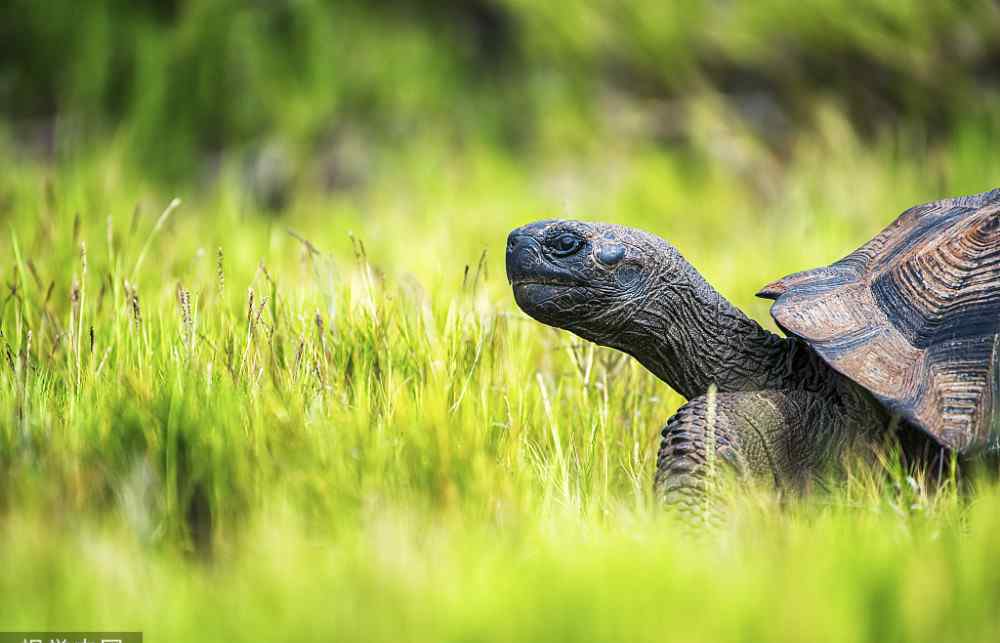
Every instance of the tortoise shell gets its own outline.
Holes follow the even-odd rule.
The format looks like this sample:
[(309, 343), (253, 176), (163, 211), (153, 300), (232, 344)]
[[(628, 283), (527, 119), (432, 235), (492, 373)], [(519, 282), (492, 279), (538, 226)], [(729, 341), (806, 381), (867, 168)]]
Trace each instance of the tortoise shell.
[(1000, 189), (978, 195), (949, 199), (911, 208), (863, 247), (832, 265), (791, 275), (767, 286), (757, 295), (775, 300), (771, 312), (778, 325), (787, 333), (804, 339), (833, 368), (871, 391), (889, 410), (929, 433), (943, 445), (963, 452), (995, 443), (1000, 433)]

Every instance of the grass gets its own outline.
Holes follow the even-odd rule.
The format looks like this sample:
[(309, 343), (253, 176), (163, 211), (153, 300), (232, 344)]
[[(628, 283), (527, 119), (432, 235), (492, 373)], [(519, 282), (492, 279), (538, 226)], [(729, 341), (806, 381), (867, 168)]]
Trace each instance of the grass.
[(223, 167), (216, 187), (174, 197), (149, 186), (115, 143), (52, 167), (3, 151), (14, 169), (0, 177), (0, 216), (5, 221), (0, 306), (0, 629), (141, 629), (151, 641), (268, 640), (757, 640), (778, 641), (997, 640), (1000, 569), (994, 562), (1000, 488), (988, 477), (973, 479), (970, 492), (935, 490), (893, 468), (858, 470), (823, 493), (782, 501), (760, 491), (736, 502), (729, 526), (707, 539), (679, 531), (658, 508), (650, 490), (659, 428), (683, 400), (633, 362), (532, 322), (516, 310), (504, 279), (502, 249), (509, 228), (542, 215), (592, 217), (646, 227), (673, 241), (726, 295), (767, 324), (767, 304), (751, 298), (756, 287), (782, 274), (837, 259), (867, 239), (907, 206), (942, 196), (994, 188), (998, 175), (985, 134), (905, 155), (893, 139), (862, 147), (832, 112), (818, 136), (801, 141), (791, 162), (765, 176), (768, 153), (748, 146), (737, 163), (703, 162), (658, 148), (608, 149), (593, 157), (524, 160), (473, 145), (455, 154), (429, 146), (399, 156), (363, 190), (332, 195), (305, 188), (281, 219), (255, 211), (233, 168)]

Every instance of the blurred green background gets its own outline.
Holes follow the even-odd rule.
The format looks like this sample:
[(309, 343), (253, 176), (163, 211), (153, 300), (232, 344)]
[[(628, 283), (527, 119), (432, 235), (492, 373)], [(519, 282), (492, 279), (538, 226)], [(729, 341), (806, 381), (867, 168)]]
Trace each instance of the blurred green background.
[[(992, 143), (1000, 72), (1000, 19), (995, 2), (979, 1), (915, 3), (892, 0), (818, 0), (782, 2), (558, 0), (542, 3), (508, 0), (366, 2), (187, 0), (152, 2), (96, 0), (87, 4), (10, 0), (0, 10), (0, 108), (8, 135), (19, 147), (53, 159), (77, 156), (92, 143), (117, 139), (142, 172), (172, 182), (202, 181), (232, 154), (271, 155), (287, 166), (274, 170), (300, 180), (318, 163), (317, 178), (335, 190), (391, 163), (390, 157), (422, 143), (457, 152), (475, 145), (490, 145), (516, 158), (601, 154), (606, 147), (650, 146), (692, 154), (691, 162), (712, 162), (729, 147), (733, 131), (746, 132), (780, 164), (787, 161), (801, 135), (818, 130), (823, 110), (836, 110), (866, 142), (900, 137), (901, 153), (919, 154), (972, 128), (984, 147)], [(715, 119), (700, 120), (707, 109)]]
[(0, 572), (0, 629), (145, 630), (148, 640), (552, 641), (556, 640), (927, 641), (1000, 639), (1000, 580), (995, 563), (1000, 501), (995, 472), (933, 485), (886, 454), (879, 467), (859, 469), (802, 499), (736, 492), (731, 523), (707, 539), (677, 530), (651, 492), (659, 429), (683, 400), (634, 363), (529, 320), (516, 309), (504, 277), (503, 244), (509, 229), (541, 216), (595, 218), (646, 228), (672, 241), (725, 295), (772, 329), (766, 302), (752, 298), (759, 286), (784, 274), (833, 261), (862, 244), (909, 205), (1000, 186), (1000, 5), (994, 2), (635, 0), (319, 2), (315, 0), (9, 1), (0, 4)]

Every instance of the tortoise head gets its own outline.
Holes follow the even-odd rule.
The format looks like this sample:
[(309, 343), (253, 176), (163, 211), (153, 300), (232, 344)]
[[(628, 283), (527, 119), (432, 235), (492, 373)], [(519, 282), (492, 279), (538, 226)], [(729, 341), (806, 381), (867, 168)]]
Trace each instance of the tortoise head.
[(649, 233), (616, 225), (562, 220), (547, 220), (526, 225), (512, 231), (507, 239), (506, 270), (518, 306), (531, 317), (543, 323), (568, 330), (597, 343), (614, 346), (621, 342), (621, 334), (634, 314), (641, 309), (655, 287), (656, 277), (668, 269), (673, 248), (661, 239)]

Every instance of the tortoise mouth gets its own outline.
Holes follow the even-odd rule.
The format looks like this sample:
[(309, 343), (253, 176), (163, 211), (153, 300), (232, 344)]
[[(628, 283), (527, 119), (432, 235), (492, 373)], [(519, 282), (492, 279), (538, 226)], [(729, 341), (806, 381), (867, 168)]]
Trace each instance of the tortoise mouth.
[(549, 311), (553, 306), (553, 301), (570, 289), (580, 286), (577, 284), (562, 280), (530, 278), (516, 280), (512, 283), (515, 302), (525, 312), (534, 317)]
[(517, 279), (512, 281), (512, 287), (515, 289), (526, 287), (539, 286), (560, 288), (561, 287), (574, 287), (582, 285), (566, 279), (548, 278), (540, 278), (525, 278)]
[(571, 289), (583, 287), (583, 284), (572, 280), (551, 278), (525, 278), (512, 281), (512, 287), (516, 301), (521, 305), (537, 305), (561, 292)]

